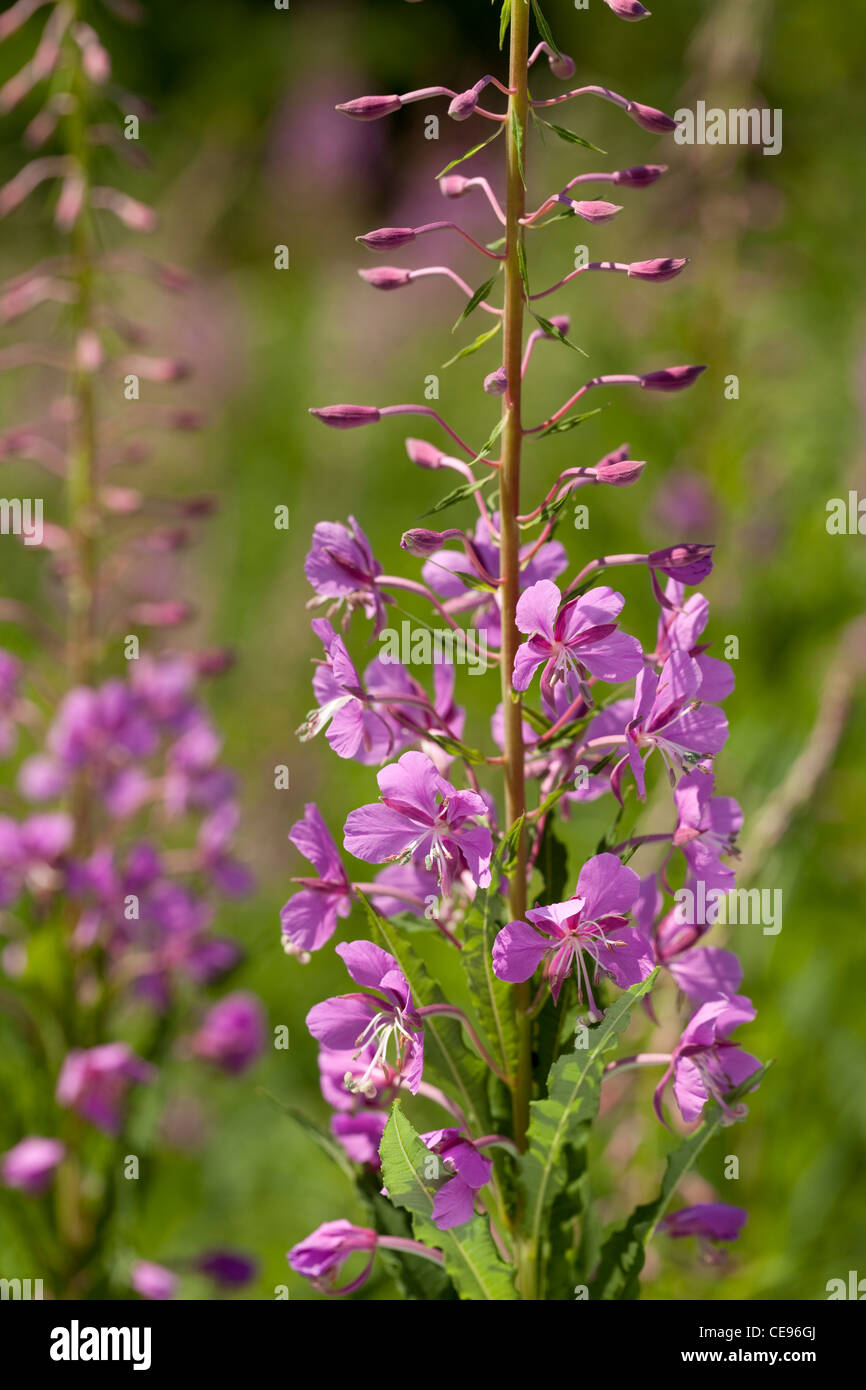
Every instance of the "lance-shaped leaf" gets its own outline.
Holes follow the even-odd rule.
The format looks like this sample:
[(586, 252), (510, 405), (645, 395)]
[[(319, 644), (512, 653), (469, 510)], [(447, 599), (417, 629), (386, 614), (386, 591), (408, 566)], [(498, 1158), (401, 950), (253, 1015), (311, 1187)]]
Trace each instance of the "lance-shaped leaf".
[(605, 154), (606, 152), (580, 136), (564, 127), (546, 120), (538, 118), (540, 124), (554, 132), (559, 138), (568, 143), (575, 144), (601, 154)]
[(463, 321), (469, 317), (487, 296), (493, 288), (497, 279), (497, 273), (492, 276), (474, 291), (465, 307), (452, 328), (452, 334)]
[(497, 128), (493, 135), (473, 147), (462, 155), (454, 159), (434, 176), (437, 180), (442, 178), (451, 170), (463, 162), (471, 158), (488, 145), (500, 135), (505, 127), (503, 122), (497, 126)]
[(442, 1250), (446, 1270), (461, 1298), (479, 1301), (516, 1300), (512, 1273), (499, 1257), (485, 1220), (477, 1215), (463, 1225), (444, 1231), (438, 1230), (432, 1222), (432, 1211), (437, 1188), (452, 1175), (446, 1173), (436, 1180), (425, 1177), (432, 1155), (401, 1110), (399, 1102), (394, 1103), (380, 1146), (383, 1182), (391, 1202), (412, 1212), (415, 1236), (429, 1247)]
[(490, 478), (485, 478), (462, 484), (448, 493), (422, 515), (421, 519), (449, 508), (466, 499), (486, 485)]
[(544, 438), (554, 434), (568, 432), (581, 424), (587, 419), (601, 412), (605, 407), (598, 407), (589, 411), (564, 418), (556, 422), (540, 432), (538, 438)]
[[(712, 1101), (705, 1109), (706, 1118), (698, 1129), (668, 1156), (666, 1170), (659, 1194), (654, 1200), (636, 1208), (624, 1223), (614, 1228), (608, 1236), (602, 1249), (599, 1265), (589, 1291), (590, 1299), (613, 1300), (633, 1300), (639, 1297), (639, 1276), (644, 1264), (647, 1244), (665, 1213), (681, 1179), (694, 1166), (705, 1147), (718, 1133), (727, 1117), (721, 1106)], [(734, 1104), (760, 1083), (773, 1063), (768, 1064), (753, 1074), (725, 1097), (727, 1107)]]
[(497, 321), (494, 327), (482, 333), (470, 344), (464, 347), (442, 365), (444, 369), (473, 354), (490, 341), (499, 333), (501, 326), (501, 321)]
[(497, 911), (497, 897), (486, 890), (479, 889), (464, 919), (463, 930), (464, 947), (461, 956), (473, 1005), (492, 1051), (505, 1075), (513, 1076), (516, 1070), (518, 1053), (518, 1033), (510, 987), (495, 976), (492, 964), (493, 941), (502, 923), (502, 910)]
[(588, 1032), (588, 1046), (565, 1054), (554, 1063), (548, 1076), (548, 1099), (532, 1102), (527, 1150), (521, 1160), (522, 1183), (526, 1198), (526, 1231), (537, 1249), (545, 1230), (546, 1214), (565, 1180), (565, 1170), (561, 1160), (564, 1147), (581, 1139), (598, 1111), (606, 1055), (615, 1047), (618, 1036), (626, 1027), (633, 1005), (650, 990), (658, 974), (657, 969), (646, 979), (621, 994), (607, 1010), (604, 1019)]
[[(424, 1017), (424, 1074), (426, 1079), (433, 1078), (460, 1107), (477, 1133), (486, 1133), (489, 1114), (487, 1096), (488, 1068), (471, 1048), (459, 1022), (454, 1018), (435, 1014)], [(448, 1002), (440, 987), (429, 975), (421, 960), (407, 942), (388, 920), (380, 916), (362, 894), (358, 893), (374, 932), (383, 947), (394, 956), (407, 980), (415, 1004), (420, 1006)]]

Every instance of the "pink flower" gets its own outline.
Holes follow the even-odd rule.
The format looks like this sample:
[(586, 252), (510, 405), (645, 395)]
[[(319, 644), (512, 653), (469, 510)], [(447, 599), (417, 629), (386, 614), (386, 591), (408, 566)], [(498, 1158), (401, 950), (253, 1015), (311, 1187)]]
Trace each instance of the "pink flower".
[(635, 676), (642, 668), (642, 652), (637, 639), (617, 630), (616, 620), (624, 604), (623, 596), (606, 586), (597, 587), (560, 607), (562, 595), (558, 587), (549, 580), (543, 580), (528, 588), (517, 603), (516, 626), (530, 638), (519, 649), (514, 659), (513, 687), (520, 692), (527, 689), (538, 666), (544, 664), (541, 685), (542, 695), (554, 704), (553, 686), (563, 681), (574, 700), (580, 694), (591, 705), (587, 682), (589, 674), (605, 681), (615, 682)]
[(129, 1088), (134, 1084), (150, 1082), (156, 1076), (156, 1068), (136, 1055), (126, 1043), (106, 1043), (86, 1050), (75, 1049), (66, 1054), (57, 1083), (56, 1098), (58, 1104), (73, 1109), (91, 1124), (109, 1134), (116, 1135), (122, 1131), (124, 1116), (124, 1103)]
[(412, 750), (377, 774), (383, 801), (364, 806), (350, 813), (345, 824), (344, 847), (357, 857), (373, 864), (415, 859), (429, 869), (436, 865), (445, 894), (462, 875), (467, 873), (475, 884), (484, 888), (490, 884), (491, 831), (472, 822), (489, 812), (483, 797), (472, 791), (457, 791), (437, 770), (429, 756)]
[(626, 731), (627, 755), (612, 772), (612, 784), (618, 797), (624, 767), (630, 763), (641, 800), (646, 796), (645, 773), (641, 749), (658, 750), (667, 769), (672, 786), (676, 780), (676, 769), (685, 770), (720, 751), (727, 739), (728, 727), (724, 713), (717, 707), (699, 702), (701, 672), (696, 662), (682, 652), (674, 651), (657, 675), (650, 667), (643, 668), (637, 680), (633, 714)]
[(587, 997), (593, 1015), (601, 1016), (593, 997), (584, 952), (592, 958), (597, 969), (609, 974), (622, 989), (646, 979), (655, 967), (650, 939), (627, 925), (627, 918), (637, 898), (640, 882), (637, 874), (608, 852), (589, 859), (580, 871), (575, 895), (569, 901), (527, 911), (528, 922), (510, 922), (499, 932), (493, 946), (493, 969), (498, 978), (511, 983), (527, 981), (543, 961), (546, 967), (546, 976), (555, 1000), (576, 963)]
[(366, 617), (374, 619), (376, 635), (385, 623), (385, 599), (375, 581), (383, 570), (373, 556), (368, 540), (354, 518), (350, 516), (348, 527), (341, 523), (319, 522), (314, 529), (312, 547), (305, 560), (304, 571), (307, 579), (321, 600), (334, 599), (337, 605), (345, 600), (348, 610), (361, 607)]
[(38, 1194), (45, 1191), (53, 1179), (55, 1171), (65, 1155), (65, 1145), (59, 1140), (37, 1136), (28, 1136), (5, 1153), (0, 1160), (0, 1178), (5, 1186), (21, 1190), (30, 1194)]
[(738, 1025), (754, 1020), (755, 1010), (747, 998), (736, 995), (732, 997), (720, 996), (701, 1005), (688, 1024), (672, 1054), (670, 1063), (655, 1092), (654, 1106), (659, 1117), (663, 1121), (661, 1106), (664, 1088), (672, 1076), (674, 1096), (684, 1120), (689, 1122), (698, 1119), (708, 1099), (716, 1100), (731, 1119), (740, 1118), (740, 1112), (732, 1111), (724, 1097), (760, 1069), (760, 1061), (729, 1040), (729, 1035)]
[(320, 878), (303, 878), (292, 880), (302, 885), (302, 891), (290, 898), (281, 910), (281, 925), (286, 953), (308, 958), (308, 953), (320, 949), (335, 931), (338, 917), (345, 918), (350, 913), (352, 898), (350, 884), (340, 859), (339, 852), (315, 804), (309, 802), (305, 807), (304, 817), (293, 826), (289, 833), (288, 839), (316, 868)]
[[(375, 1231), (355, 1226), (343, 1219), (324, 1223), (288, 1252), (287, 1258), (292, 1269), (310, 1280), (314, 1287), (323, 1292), (345, 1294), (353, 1291), (363, 1284), (371, 1271), (378, 1239)], [(361, 1273), (342, 1288), (336, 1288), (337, 1277), (345, 1262), (358, 1250), (367, 1253), (370, 1257)]]

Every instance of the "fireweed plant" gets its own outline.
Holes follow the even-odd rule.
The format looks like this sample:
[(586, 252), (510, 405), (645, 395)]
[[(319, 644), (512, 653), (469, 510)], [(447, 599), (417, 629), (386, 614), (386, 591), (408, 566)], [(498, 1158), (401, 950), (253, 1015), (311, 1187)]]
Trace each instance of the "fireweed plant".
[[(561, 216), (605, 224), (623, 210), (594, 192), (645, 189), (665, 175), (663, 164), (579, 174), (533, 209), (527, 203), (530, 136), (546, 126), (586, 149), (588, 142), (546, 120), (549, 108), (586, 95), (608, 99), (648, 133), (671, 133), (676, 123), (662, 111), (599, 86), (579, 87), (543, 100), (529, 96), (532, 67), (544, 56), (554, 77), (572, 85), (576, 64), (558, 48), (536, 0), (504, 0), (499, 41), (511, 44), (507, 84), (487, 74), (465, 93), (443, 87), (349, 100), (337, 109), (362, 122), (384, 117), (415, 101), (445, 97), (451, 118), (487, 121), (504, 149), (503, 192), (455, 170), (481, 143), (438, 176), (446, 199), (483, 195), (501, 234), (477, 249), (494, 273), (474, 291), (445, 264), (414, 270), (378, 265), (359, 272), (374, 289), (395, 291), (426, 275), (448, 276), (493, 324), (467, 351), (501, 336), (503, 362), (483, 383), (502, 403), (501, 417), (484, 446), (476, 450), (428, 405), (335, 405), (312, 410), (325, 426), (345, 430), (407, 416), (428, 416), (447, 436), (446, 447), (411, 437), (405, 447), (415, 466), (457, 473), (459, 484), (433, 511), (466, 501), (478, 507), (475, 527), (407, 530), (401, 548), (425, 561), (420, 579), (385, 574), (356, 520), (317, 524), (306, 566), (321, 651), (313, 683), (316, 705), (299, 732), (304, 739), (323, 731), (335, 755), (376, 767), (379, 797), (348, 813), (341, 835), (348, 855), (380, 868), (370, 881), (353, 879), (317, 807), (311, 803), (288, 837), (313, 868), (281, 912), (284, 948), (307, 962), (357, 904), (365, 917), (367, 938), (336, 945), (348, 975), (345, 993), (314, 1005), (306, 1021), (318, 1045), (322, 1092), (334, 1110), (329, 1140), (371, 1213), (368, 1227), (328, 1221), (288, 1253), (291, 1267), (328, 1294), (362, 1286), (379, 1251), (406, 1296), (435, 1299), (634, 1298), (648, 1240), (657, 1231), (698, 1238), (709, 1253), (738, 1236), (747, 1213), (722, 1202), (675, 1208), (675, 1188), (720, 1127), (739, 1120), (764, 1069), (738, 1041), (754, 1015), (734, 953), (701, 943), (713, 918), (684, 904), (733, 887), (732, 855), (742, 818), (736, 801), (717, 793), (714, 764), (729, 735), (723, 704), (735, 681), (729, 664), (709, 653), (707, 600), (697, 587), (712, 573), (712, 547), (701, 543), (573, 561), (553, 535), (563, 507), (581, 488), (634, 486), (645, 469), (623, 444), (598, 462), (568, 466), (530, 503), (520, 497), (523, 442), (568, 431), (586, 417), (573, 411), (602, 386), (666, 393), (689, 389), (705, 368), (688, 365), (591, 377), (544, 421), (526, 421), (522, 386), (541, 341), (568, 343), (569, 320), (537, 313), (538, 303), (584, 273), (606, 271), (661, 284), (680, 274), (686, 261), (672, 257), (584, 264), (547, 289), (530, 292), (527, 270), (530, 237)], [(655, 1114), (672, 1133), (682, 1129), (657, 1196), (604, 1233), (593, 1201), (588, 1142), (610, 1076), (644, 1066), (656, 1073)], [(482, 643), (502, 682), (487, 752), (464, 741), (464, 713), (455, 701), (455, 664), (438, 661), (427, 690), (390, 651), (358, 671), (343, 640), (351, 622), (384, 631), (390, 606), (406, 591), (428, 601), (433, 626), (460, 632), (468, 650)], [(555, 819), (579, 823), (583, 803), (608, 797), (615, 816), (612, 832), (570, 864)], [(607, 582), (614, 570), (645, 575), (659, 606), (656, 630), (639, 638), (629, 630), (625, 597)], [(621, 1056), (620, 1037), (636, 1011), (678, 1022), (679, 1041), (663, 1050)], [(670, 787), (669, 829), (617, 837), (625, 805), (645, 802), (650, 778)], [(418, 926), (436, 927), (463, 968), (460, 1006), (416, 948)], [(429, 235), (468, 235), (444, 219), (418, 227), (383, 227), (358, 238), (372, 252), (389, 253)], [(420, 1134), (412, 1121), (414, 1096), (437, 1108), (439, 1128)], [(648, 14), (635, 0), (605, 0), (617, 17), (637, 21)]]
[[(0, 316), (6, 326), (34, 317), (44, 334), (0, 348), (3, 369), (40, 368), (35, 416), (0, 435), (0, 456), (35, 463), (67, 514), (42, 520), (22, 537), (50, 589), (47, 619), (22, 601), (4, 599), (0, 614), (29, 660), (0, 651), (0, 754), (11, 763), (0, 819), (0, 930), (2, 934), (3, 1104), (0, 1120), (0, 1200), (45, 1287), (54, 1297), (172, 1297), (190, 1274), (198, 1291), (239, 1287), (254, 1274), (251, 1260), (229, 1250), (205, 1250), (159, 1264), (130, 1242), (130, 1221), (150, 1185), (160, 1143), (181, 1149), (197, 1145), (195, 1107), (164, 1095), (160, 1068), (173, 1054), (232, 1075), (247, 1069), (264, 1047), (265, 1021), (260, 1001), (242, 990), (209, 999), (209, 987), (228, 978), (240, 958), (238, 945), (216, 929), (216, 904), (249, 891), (249, 875), (232, 851), (238, 814), (235, 777), (221, 764), (221, 738), (198, 694), (199, 679), (225, 670), (228, 652), (140, 651), (146, 639), (187, 622), (192, 610), (172, 593), (173, 556), (190, 542), (190, 525), (213, 510), (213, 498), (160, 499), (118, 482), (127, 468), (144, 465), (163, 429), (197, 429), (198, 412), (147, 401), (152, 384), (179, 381), (188, 369), (177, 359), (152, 354), (150, 330), (120, 312), (117, 273), (145, 276), (154, 291), (182, 292), (188, 279), (174, 268), (115, 244), (115, 227), (143, 233), (155, 226), (153, 209), (102, 179), (117, 154), (139, 169), (146, 160), (131, 134), (148, 108), (113, 84), (109, 54), (93, 25), (101, 20), (98, 6), (19, 0), (0, 16), (0, 40), (48, 9), (34, 55), (0, 90), (0, 111), (35, 103), (22, 138), (32, 157), (0, 191), (0, 216), (10, 215), (31, 193), (59, 189), (46, 204), (58, 245), (55, 254), (8, 280), (0, 293)], [(107, 7), (123, 18), (135, 18), (139, 8), (123, 1)]]

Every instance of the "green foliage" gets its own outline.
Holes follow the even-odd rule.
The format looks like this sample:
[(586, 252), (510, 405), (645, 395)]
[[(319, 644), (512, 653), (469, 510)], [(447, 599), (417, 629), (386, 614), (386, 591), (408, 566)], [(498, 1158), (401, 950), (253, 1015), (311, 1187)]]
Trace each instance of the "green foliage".
[(445, 1268), (461, 1298), (486, 1301), (515, 1300), (516, 1296), (511, 1272), (498, 1255), (485, 1219), (477, 1214), (469, 1223), (441, 1232), (432, 1222), (433, 1204), (437, 1189), (450, 1175), (432, 1181), (424, 1175), (432, 1155), (401, 1110), (399, 1101), (394, 1103), (380, 1146), (383, 1180), (391, 1201), (412, 1213), (415, 1237), (431, 1248), (441, 1250), (444, 1256)]

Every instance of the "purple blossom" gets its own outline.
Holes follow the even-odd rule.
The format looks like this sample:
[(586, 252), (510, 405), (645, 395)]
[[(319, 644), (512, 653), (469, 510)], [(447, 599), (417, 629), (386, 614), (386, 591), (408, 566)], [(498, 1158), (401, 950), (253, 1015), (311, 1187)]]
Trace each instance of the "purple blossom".
[(702, 1203), (682, 1208), (665, 1216), (659, 1224), (658, 1229), (674, 1238), (693, 1236), (712, 1242), (737, 1240), (748, 1218), (748, 1213), (742, 1208), (727, 1203)]
[(709, 887), (727, 891), (734, 887), (735, 872), (721, 862), (721, 855), (734, 853), (736, 839), (744, 820), (739, 804), (732, 798), (713, 795), (714, 777), (705, 771), (697, 770), (681, 778), (673, 792), (678, 820), (672, 843), (682, 849), (690, 870), (696, 880), (702, 881)]
[(127, 1044), (116, 1042), (103, 1044), (89, 1049), (74, 1049), (68, 1053), (63, 1063), (57, 1083), (56, 1098), (58, 1104), (74, 1110), (95, 1127), (111, 1135), (119, 1135), (124, 1124), (124, 1103), (131, 1085), (153, 1081), (157, 1069), (135, 1054)]
[(366, 1109), (352, 1113), (337, 1113), (331, 1117), (330, 1126), (332, 1133), (352, 1161), (375, 1170), (380, 1167), (379, 1149), (387, 1122), (387, 1113), (373, 1109)]
[(256, 996), (246, 992), (236, 992), (224, 997), (210, 1009), (190, 1043), (195, 1055), (212, 1063), (220, 1069), (231, 1074), (238, 1074), (246, 1070), (264, 1052), (266, 1035), (266, 1021), (262, 1004)]
[[(373, 1230), (357, 1227), (342, 1219), (324, 1223), (288, 1252), (287, 1258), (292, 1269), (311, 1281), (314, 1287), (325, 1293), (349, 1293), (360, 1287), (365, 1281), (371, 1270), (377, 1244), (377, 1234)], [(350, 1257), (359, 1250), (367, 1253), (369, 1257), (361, 1273), (342, 1288), (337, 1288), (337, 1279), (343, 1266)]]
[(589, 1005), (594, 1015), (601, 1015), (594, 1000), (584, 954), (590, 955), (597, 969), (611, 976), (620, 988), (626, 988), (648, 977), (655, 965), (650, 939), (626, 924), (639, 890), (639, 876), (611, 853), (599, 854), (586, 862), (580, 872), (575, 895), (569, 901), (527, 911), (528, 922), (512, 921), (500, 930), (493, 944), (493, 969), (499, 979), (512, 983), (527, 981), (542, 962), (555, 1001), (563, 984), (576, 965), (581, 986), (585, 985)]
[(465, 872), (477, 886), (489, 886), (492, 841), (489, 829), (472, 823), (476, 818), (487, 815), (488, 809), (482, 797), (473, 791), (457, 791), (438, 771), (428, 756), (412, 750), (378, 773), (382, 802), (364, 806), (350, 813), (345, 824), (344, 846), (350, 853), (367, 862), (381, 863), (412, 859), (430, 869), (435, 863), (446, 895)]
[(372, 553), (368, 540), (354, 518), (350, 516), (348, 527), (341, 523), (319, 522), (314, 529), (312, 547), (306, 558), (304, 568), (306, 577), (321, 601), (334, 600), (336, 607), (345, 600), (348, 611), (360, 606), (366, 617), (374, 620), (374, 634), (378, 635), (385, 622), (385, 598), (375, 580), (383, 572)]
[(706, 645), (699, 644), (699, 639), (705, 628), (709, 617), (709, 603), (703, 594), (695, 593), (685, 600), (685, 584), (679, 579), (670, 577), (664, 594), (668, 607), (662, 607), (659, 623), (655, 657), (662, 664), (672, 652), (678, 650), (688, 653), (696, 661), (701, 673), (701, 699), (718, 704), (733, 691), (735, 683), (734, 674), (729, 662), (707, 655)]
[(589, 706), (592, 702), (587, 683), (590, 674), (604, 681), (615, 682), (631, 678), (641, 670), (643, 660), (640, 645), (636, 639), (618, 630), (616, 620), (624, 604), (623, 596), (606, 586), (597, 587), (560, 607), (562, 596), (558, 587), (549, 580), (542, 580), (528, 588), (517, 603), (516, 625), (530, 639), (518, 649), (514, 662), (513, 683), (515, 690), (527, 690), (537, 666), (544, 665), (541, 681), (542, 694), (550, 703), (554, 703), (554, 686), (562, 682), (574, 700), (581, 694)]
[[(363, 992), (330, 998), (312, 1007), (306, 1019), (310, 1033), (328, 1050), (353, 1051), (358, 1057), (369, 1044), (373, 1044), (373, 1052), (361, 1077), (356, 1080), (347, 1076), (347, 1084), (364, 1092), (377, 1072), (387, 1064), (400, 1074), (403, 1083), (414, 1095), (420, 1085), (423, 1068), (424, 1043), (423, 1024), (416, 1011), (407, 980), (392, 956), (369, 941), (338, 944), (336, 949), (351, 976), (362, 988)], [(389, 1050), (393, 1044), (394, 1064), (388, 1062)]]
[(459, 1128), (448, 1128), (422, 1134), (421, 1137), (429, 1150), (439, 1156), (446, 1171), (454, 1175), (437, 1189), (434, 1199), (432, 1213), (434, 1224), (442, 1231), (464, 1224), (472, 1219), (475, 1209), (475, 1194), (489, 1182), (492, 1170), (492, 1162), (484, 1157)]
[(195, 1259), (194, 1266), (197, 1271), (204, 1275), (221, 1289), (238, 1289), (251, 1282), (256, 1275), (257, 1265), (255, 1260), (243, 1253), (224, 1249), (215, 1249), (204, 1252)]
[(672, 1076), (674, 1096), (684, 1120), (690, 1122), (697, 1119), (709, 1098), (717, 1101), (731, 1120), (740, 1117), (725, 1101), (725, 1096), (760, 1069), (760, 1061), (729, 1040), (729, 1035), (738, 1025), (754, 1020), (756, 1010), (745, 996), (718, 996), (701, 1005), (685, 1028), (672, 1054), (671, 1061), (655, 1092), (654, 1105), (659, 1118), (663, 1120), (661, 1105), (665, 1086)]
[(626, 755), (613, 771), (612, 783), (618, 795), (623, 770), (627, 762), (631, 767), (641, 800), (646, 794), (643, 749), (659, 751), (673, 786), (676, 779), (675, 769), (685, 771), (721, 750), (727, 738), (728, 726), (724, 713), (718, 707), (698, 702), (702, 677), (697, 663), (683, 652), (673, 651), (658, 674), (646, 666), (638, 676), (632, 718), (626, 729)]
[(65, 1156), (65, 1146), (60, 1140), (38, 1136), (28, 1136), (0, 1157), (0, 1179), (6, 1187), (19, 1189), (30, 1194), (43, 1193), (51, 1183), (58, 1166)]
[(281, 924), (284, 951), (306, 960), (310, 953), (321, 948), (334, 933), (338, 917), (345, 918), (351, 910), (352, 896), (350, 884), (342, 864), (338, 850), (315, 803), (306, 803), (303, 819), (297, 822), (289, 832), (289, 840), (316, 868), (320, 878), (303, 878), (292, 880), (302, 885), (302, 890), (291, 897), (281, 909)]
[[(721, 948), (697, 945), (708, 929), (705, 925), (684, 924), (678, 907), (658, 919), (664, 903), (654, 874), (643, 880), (635, 907), (635, 922), (639, 929), (652, 938), (657, 962), (669, 972), (680, 990), (696, 1005), (723, 995), (735, 996), (742, 981), (742, 967), (735, 953)], [(693, 893), (697, 887), (695, 880), (687, 878), (684, 888)]]
[(312, 685), (319, 705), (297, 732), (303, 742), (327, 727), (327, 740), (334, 751), (342, 758), (354, 758), (364, 763), (379, 764), (392, 753), (393, 733), (386, 719), (373, 709), (344, 643), (327, 620), (319, 619), (312, 622), (313, 633), (324, 643), (325, 660), (318, 665)]

